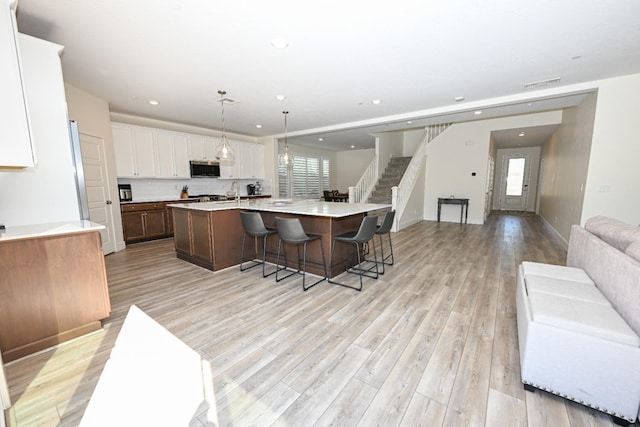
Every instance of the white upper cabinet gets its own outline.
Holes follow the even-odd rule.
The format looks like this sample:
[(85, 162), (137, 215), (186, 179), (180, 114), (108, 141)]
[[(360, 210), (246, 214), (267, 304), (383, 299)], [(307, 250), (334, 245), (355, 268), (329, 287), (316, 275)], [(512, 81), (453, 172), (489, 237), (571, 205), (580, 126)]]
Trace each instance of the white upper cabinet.
[(184, 134), (188, 137), (189, 151), (189, 156), (190, 160), (215, 160), (215, 146), (216, 142), (214, 137), (195, 134)]
[(14, 11), (9, 3), (5, 0), (0, 0), (0, 56), (2, 65), (0, 65), (0, 123), (0, 166), (25, 167), (35, 166), (35, 158), (30, 131), (28, 111), (25, 97), (21, 67), (17, 44), (17, 30)]
[(241, 165), (241, 174), (243, 178), (256, 179), (263, 179), (265, 174), (264, 159), (264, 148), (263, 144), (242, 142), (241, 144), (242, 148)]
[[(190, 178), (189, 160), (218, 160), (215, 155), (220, 139), (209, 136), (165, 130), (121, 123), (112, 123), (113, 140), (116, 162), (117, 176), (123, 178)], [(236, 157), (234, 162), (228, 162), (220, 161), (220, 179), (264, 179), (264, 148), (262, 144), (229, 140)]]
[(117, 177), (140, 178), (151, 178), (156, 176), (154, 139), (154, 134), (153, 129), (136, 126), (112, 123), (113, 141), (116, 163)]
[(158, 164), (156, 177), (161, 178), (190, 178), (189, 163), (188, 143), (186, 134), (174, 132), (158, 130), (156, 134), (156, 144)]

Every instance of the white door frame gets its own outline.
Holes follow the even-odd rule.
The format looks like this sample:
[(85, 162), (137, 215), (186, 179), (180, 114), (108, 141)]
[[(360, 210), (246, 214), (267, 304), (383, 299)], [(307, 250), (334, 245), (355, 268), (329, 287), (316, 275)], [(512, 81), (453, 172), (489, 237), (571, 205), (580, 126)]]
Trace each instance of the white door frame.
[[(526, 211), (529, 200), (529, 192), (531, 173), (531, 167), (532, 157), (530, 153), (505, 153), (502, 157), (502, 165), (500, 177), (500, 189), (498, 205), (498, 209), (509, 209)], [(523, 175), (522, 192), (522, 196), (506, 196), (507, 184), (507, 176), (509, 164), (509, 160), (516, 158), (525, 158), (525, 165)], [(520, 203), (514, 208), (509, 204), (507, 198), (513, 198), (511, 199), (519, 198)]]

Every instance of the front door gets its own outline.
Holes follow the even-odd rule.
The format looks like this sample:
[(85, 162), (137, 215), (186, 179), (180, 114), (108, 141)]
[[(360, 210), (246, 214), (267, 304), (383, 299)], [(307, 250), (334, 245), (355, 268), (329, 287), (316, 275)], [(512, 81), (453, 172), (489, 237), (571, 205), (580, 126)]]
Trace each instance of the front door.
[(103, 250), (105, 255), (115, 251), (116, 247), (114, 230), (113, 225), (113, 204), (108, 179), (104, 142), (102, 138), (80, 133), (80, 138), (81, 150), (89, 212), (90, 221), (104, 225), (106, 229), (101, 231)]
[(502, 162), (501, 183), (500, 192), (499, 209), (504, 210), (509, 210), (522, 211), (526, 210), (529, 192), (530, 168), (530, 154), (527, 153), (523, 154), (513, 154), (505, 155)]

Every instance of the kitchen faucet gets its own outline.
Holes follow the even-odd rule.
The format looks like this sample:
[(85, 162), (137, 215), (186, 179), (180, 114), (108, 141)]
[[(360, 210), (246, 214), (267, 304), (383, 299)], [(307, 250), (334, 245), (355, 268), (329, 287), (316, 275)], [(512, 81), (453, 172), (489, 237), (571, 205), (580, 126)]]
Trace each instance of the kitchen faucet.
[(240, 203), (240, 196), (239, 187), (237, 181), (233, 181), (232, 184), (232, 190), (236, 189), (235, 190), (235, 194), (236, 202), (239, 203)]

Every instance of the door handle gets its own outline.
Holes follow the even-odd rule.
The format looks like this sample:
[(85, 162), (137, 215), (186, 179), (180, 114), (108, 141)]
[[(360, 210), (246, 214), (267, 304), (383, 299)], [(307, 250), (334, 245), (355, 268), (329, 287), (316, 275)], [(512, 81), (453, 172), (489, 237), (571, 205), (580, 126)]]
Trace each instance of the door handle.
[(106, 203), (107, 205), (111, 205), (112, 203), (112, 201), (111, 200), (107, 200)]

